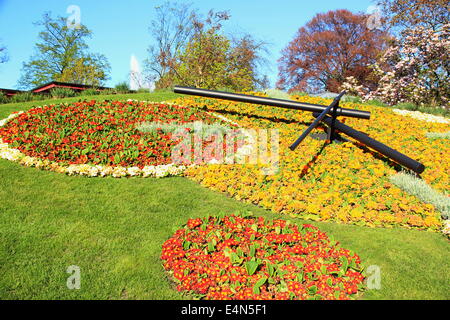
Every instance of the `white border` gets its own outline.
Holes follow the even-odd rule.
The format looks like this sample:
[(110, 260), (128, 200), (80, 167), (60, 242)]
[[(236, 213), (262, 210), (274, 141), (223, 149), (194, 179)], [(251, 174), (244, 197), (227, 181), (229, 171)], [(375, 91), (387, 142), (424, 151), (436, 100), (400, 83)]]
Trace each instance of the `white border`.
[[(115, 178), (130, 177), (153, 177), (160, 178), (170, 176), (181, 176), (189, 166), (177, 165), (173, 164), (153, 166), (147, 166), (142, 169), (138, 167), (106, 166), (99, 165), (95, 166), (86, 164), (74, 165), (62, 165), (57, 162), (28, 156), (24, 154), (18, 149), (10, 148), (9, 145), (0, 138), (0, 158), (20, 163), (25, 166), (32, 167), (68, 174), (69, 176), (78, 175), (92, 177), (99, 177), (111, 176)], [(25, 112), (21, 111), (12, 114), (5, 119), (0, 121), (0, 127), (4, 126), (6, 123)], [(155, 102), (141, 101), (144, 102), (159, 104)], [(42, 108), (42, 106), (29, 109), (35, 109)]]

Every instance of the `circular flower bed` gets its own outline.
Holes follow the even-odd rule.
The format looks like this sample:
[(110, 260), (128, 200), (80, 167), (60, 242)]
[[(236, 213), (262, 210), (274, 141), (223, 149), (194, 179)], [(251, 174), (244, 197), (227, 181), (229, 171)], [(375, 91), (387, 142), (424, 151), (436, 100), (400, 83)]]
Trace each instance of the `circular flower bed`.
[(361, 273), (360, 258), (350, 251), (339, 247), (338, 243), (328, 238), (326, 234), (311, 225), (296, 225), (284, 220), (266, 220), (262, 217), (256, 218), (232, 215), (223, 217), (211, 217), (204, 219), (191, 219), (184, 228), (179, 230), (163, 244), (161, 257), (165, 269), (176, 284), (178, 291), (208, 299), (230, 299), (243, 300), (262, 299), (266, 300), (275, 299), (283, 300), (290, 299), (349, 299), (355, 296), (362, 287), (364, 277)]
[[(71, 174), (82, 174), (92, 176), (103, 175), (124, 176), (160, 176), (180, 174), (186, 167), (172, 165), (171, 154), (172, 148), (179, 143), (179, 139), (172, 139), (172, 134), (159, 128), (147, 133), (138, 130), (139, 125), (145, 123), (182, 126), (186, 124), (200, 121), (204, 124), (225, 123), (221, 120), (205, 112), (169, 104), (148, 103), (135, 101), (119, 102), (108, 102), (85, 101), (76, 103), (38, 107), (25, 112), (14, 114), (0, 124), (0, 157), (19, 162), (25, 165), (38, 167)], [(193, 130), (186, 128), (187, 133)]]

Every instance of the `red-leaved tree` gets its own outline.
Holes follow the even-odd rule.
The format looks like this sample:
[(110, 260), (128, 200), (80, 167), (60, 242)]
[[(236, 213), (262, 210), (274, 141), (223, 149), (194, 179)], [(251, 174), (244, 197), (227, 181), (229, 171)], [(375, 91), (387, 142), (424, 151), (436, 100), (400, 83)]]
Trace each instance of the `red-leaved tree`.
[(377, 29), (371, 30), (367, 27), (368, 15), (362, 14), (355, 14), (347, 10), (337, 10), (317, 15), (303, 27), (299, 29), (295, 37), (283, 51), (279, 63), (279, 79), (277, 86), (282, 89), (293, 91), (298, 90), (312, 92), (324, 90), (337, 93), (347, 77), (352, 76), (367, 87), (375, 86), (377, 79), (373, 79), (369, 66), (375, 63), (377, 58), (385, 47), (387, 40), (387, 33)]

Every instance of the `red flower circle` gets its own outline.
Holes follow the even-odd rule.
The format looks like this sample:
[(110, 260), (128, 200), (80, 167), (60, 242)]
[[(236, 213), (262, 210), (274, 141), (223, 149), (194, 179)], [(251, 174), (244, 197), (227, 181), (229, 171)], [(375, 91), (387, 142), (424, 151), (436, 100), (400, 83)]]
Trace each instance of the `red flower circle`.
[(361, 273), (360, 258), (349, 250), (341, 248), (338, 243), (329, 239), (327, 235), (312, 225), (296, 225), (284, 220), (268, 221), (261, 217), (257, 218), (232, 215), (223, 218), (213, 217), (189, 220), (185, 228), (179, 230), (163, 244), (161, 257), (165, 269), (176, 284), (178, 291), (200, 296), (206, 299), (243, 299), (247, 300), (258, 299), (348, 299), (356, 295), (361, 287), (364, 278)]

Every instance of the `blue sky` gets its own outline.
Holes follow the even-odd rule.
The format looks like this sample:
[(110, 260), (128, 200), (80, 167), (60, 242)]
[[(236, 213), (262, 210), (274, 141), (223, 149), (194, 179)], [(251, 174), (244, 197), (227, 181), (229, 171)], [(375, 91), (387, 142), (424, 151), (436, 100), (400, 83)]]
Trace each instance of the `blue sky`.
[[(141, 63), (147, 56), (147, 49), (152, 42), (149, 30), (150, 23), (154, 16), (154, 7), (165, 2), (150, 0), (129, 0), (125, 1), (109, 0), (41, 0), (37, 1), (23, 0), (0, 0), (0, 35), (1, 43), (7, 46), (10, 58), (8, 63), (0, 65), (0, 88), (16, 88), (23, 62), (28, 60), (34, 50), (34, 46), (38, 38), (39, 27), (34, 26), (33, 22), (39, 21), (45, 11), (51, 11), (53, 15), (70, 16), (66, 12), (69, 5), (78, 5), (81, 10), (81, 22), (93, 31), (93, 37), (88, 42), (91, 52), (101, 53), (105, 55), (111, 64), (111, 80), (105, 85), (113, 86), (119, 82), (126, 81), (130, 66), (130, 58), (133, 53)], [(270, 62), (265, 71), (274, 86), (277, 76), (277, 61), (281, 51), (293, 38), (297, 30), (318, 13), (343, 8), (356, 12), (365, 12), (374, 2), (370, 0), (304, 0), (197, 0), (187, 1), (181, 0), (180, 2), (189, 2), (202, 13), (206, 13), (211, 9), (218, 11), (228, 10), (232, 18), (224, 26), (225, 32), (247, 32), (262, 40), (270, 43), (269, 49), (270, 55), (266, 57)]]

